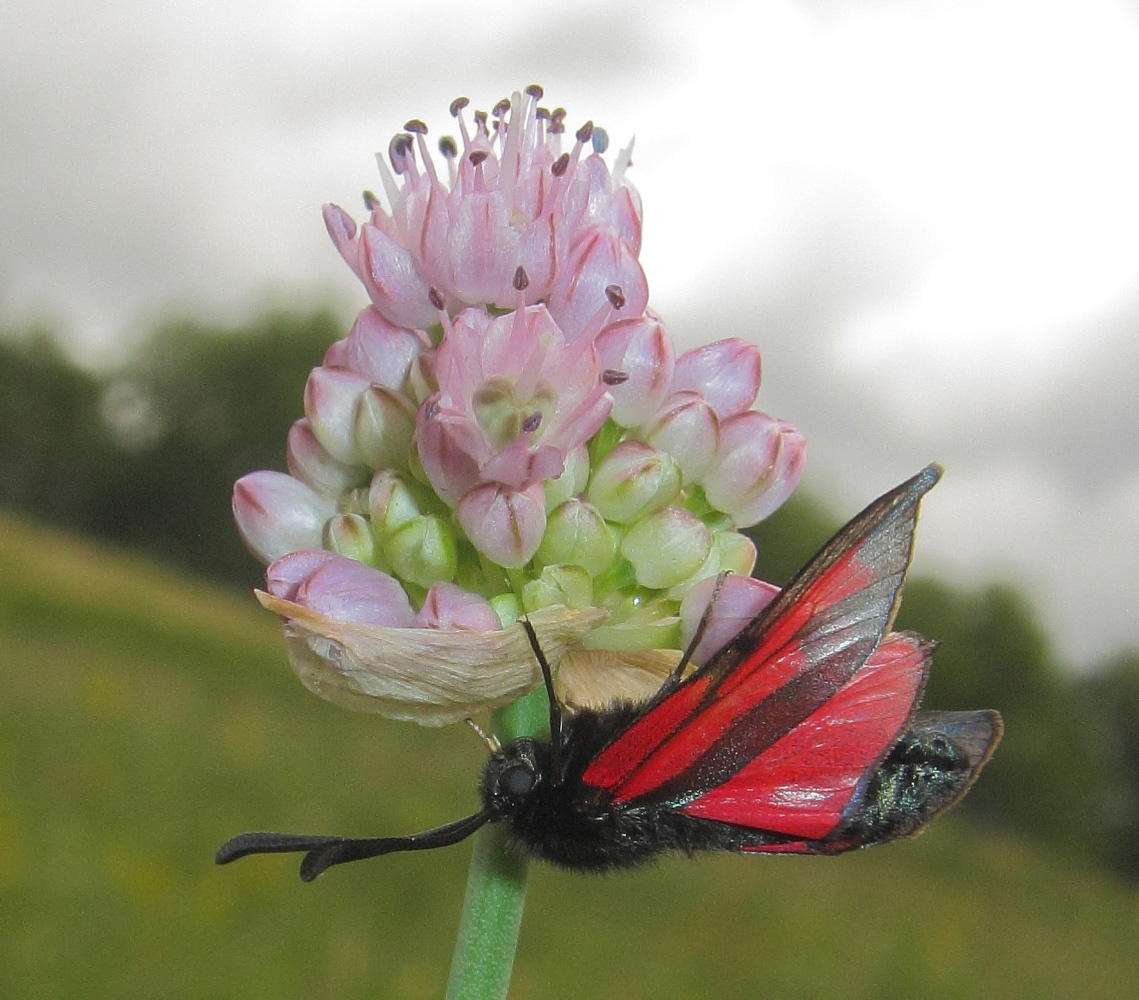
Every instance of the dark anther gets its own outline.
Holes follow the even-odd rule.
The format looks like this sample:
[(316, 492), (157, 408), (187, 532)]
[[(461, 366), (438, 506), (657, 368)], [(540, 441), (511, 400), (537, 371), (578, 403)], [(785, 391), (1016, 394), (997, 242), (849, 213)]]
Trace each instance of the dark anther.
[(613, 284), (606, 287), (605, 293), (611, 305), (615, 309), (620, 310), (626, 303), (625, 295), (621, 286)]
[(450, 114), (454, 117), (458, 117), (462, 110), (466, 108), (470, 103), (468, 98), (464, 97), (459, 97), (452, 101), (449, 107)]
[(516, 291), (523, 291), (528, 287), (530, 282), (527, 274), (523, 266), (519, 265), (513, 275), (513, 286)]
[(550, 134), (563, 134), (565, 131), (565, 127), (563, 123), (560, 119), (552, 119), (546, 131)]
[(440, 138), (438, 145), (440, 152), (447, 160), (456, 157), (458, 151), (456, 142), (454, 138), (450, 136), (444, 136)]
[(522, 432), (531, 433), (537, 430), (541, 423), (542, 419), (542, 415), (540, 411), (535, 411), (526, 417), (522, 424)]
[(608, 147), (609, 139), (607, 132), (602, 127), (595, 127), (591, 135), (592, 145), (595, 152), (602, 155)]
[(561, 122), (565, 118), (567, 113), (565, 108), (561, 107), (557, 107), (551, 114), (551, 119)]
[(477, 167), (480, 164), (487, 158), (488, 154), (485, 150), (475, 150), (469, 154), (468, 158), (472, 165)]
[(525, 87), (525, 93), (536, 99), (540, 99), (544, 93), (544, 89), (539, 85), (533, 84)]
[[(560, 177), (565, 174), (570, 161), (570, 157), (569, 153), (562, 153), (552, 165), (551, 170), (554, 176)], [(553, 125), (550, 130), (553, 131)]]
[(485, 128), (488, 117), (486, 111), (474, 111), (474, 119), (476, 124)]
[(492, 109), (491, 115), (499, 118), (503, 117), (510, 108), (510, 99), (504, 98), (497, 103)]
[(438, 310), (443, 310), (445, 305), (443, 297), (439, 291), (433, 286), (429, 288), (428, 297), (433, 307)]
[(416, 119), (412, 119), (405, 123), (404, 127), (407, 132), (422, 135), (426, 135), (428, 131), (426, 124), (421, 121)]
[(363, 193), (363, 199), (365, 207), (368, 211), (373, 212), (380, 208), (380, 202), (376, 195), (371, 190), (365, 190)]
[(535, 112), (537, 120), (550, 120), (550, 115), (549, 110), (543, 107), (539, 106)]
[(593, 125), (592, 121), (588, 121), (576, 131), (575, 137), (579, 142), (584, 143), (590, 139), (593, 129)]
[(621, 384), (628, 380), (629, 376), (628, 372), (612, 369), (605, 369), (602, 373), (601, 378), (602, 382), (607, 385), (614, 386)]
[(408, 168), (406, 160), (411, 147), (411, 137), (404, 132), (394, 135), (389, 145), (389, 159), (396, 174), (404, 174)]

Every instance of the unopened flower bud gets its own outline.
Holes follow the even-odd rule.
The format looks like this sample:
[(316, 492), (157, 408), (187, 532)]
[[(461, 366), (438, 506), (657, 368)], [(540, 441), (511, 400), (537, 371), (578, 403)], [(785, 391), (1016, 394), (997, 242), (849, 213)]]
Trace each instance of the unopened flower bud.
[(494, 483), (486, 483), (473, 488), (460, 499), (457, 510), (460, 523), (474, 546), (497, 565), (509, 568), (519, 568), (531, 559), (540, 544), (546, 526), (544, 491), (540, 482), (524, 490), (516, 490)]
[(544, 536), (536, 554), (538, 560), (547, 564), (569, 563), (579, 565), (592, 577), (602, 573), (612, 564), (616, 550), (612, 534), (598, 510), (590, 503), (574, 498), (562, 504), (550, 514)]
[(623, 523), (633, 522), (671, 503), (680, 492), (682, 477), (680, 467), (674, 459), (643, 442), (631, 439), (620, 443), (610, 451), (593, 472), (588, 489), (589, 499), (607, 520)]
[(414, 616), (404, 590), (394, 578), (355, 560), (335, 556), (320, 565), (299, 585), (293, 599), (295, 603), (318, 612), (331, 619), (361, 625), (413, 627)]
[(359, 396), (354, 426), (356, 447), (362, 460), (372, 468), (379, 469), (391, 467), (403, 468), (407, 466), (409, 448), (415, 427), (415, 413), (409, 402), (401, 395), (379, 385), (372, 385)]
[(582, 645), (587, 649), (602, 649), (618, 651), (632, 651), (650, 649), (680, 649), (680, 621), (676, 614), (677, 602), (663, 599), (645, 601), (637, 596), (631, 596), (617, 602), (606, 602), (605, 607), (610, 613), (610, 620), (586, 637)]
[(723, 531), (714, 534), (714, 541), (719, 557), (719, 568), (746, 577), (750, 576), (755, 565), (757, 552), (754, 542), (745, 535), (732, 531)]
[(691, 390), (699, 392), (721, 419), (746, 411), (752, 406), (759, 388), (761, 367), (759, 351), (753, 344), (733, 338), (701, 346), (687, 352), (677, 359), (672, 391)]
[(325, 356), (322, 366), (344, 368), (364, 377), (374, 384), (380, 385), (397, 392), (402, 391), (411, 364), (424, 351), (430, 347), (430, 342), (424, 333), (397, 327), (390, 323), (372, 306), (358, 314), (348, 337), (331, 344)]
[(522, 591), (522, 601), (526, 612), (532, 612), (549, 605), (564, 605), (571, 608), (582, 608), (591, 606), (593, 602), (592, 580), (588, 572), (579, 565), (558, 564), (544, 567), (539, 577), (526, 583)]
[(643, 586), (658, 589), (674, 586), (694, 574), (707, 559), (712, 546), (711, 532), (704, 523), (683, 508), (669, 506), (657, 511), (631, 525), (621, 544), (621, 554), (634, 566), (637, 582)]
[(422, 513), (413, 492), (401, 478), (383, 469), (374, 476), (369, 492), (369, 510), (374, 534), (380, 539), (385, 538)]
[(368, 470), (362, 466), (345, 464), (334, 459), (314, 436), (309, 420), (305, 418), (295, 422), (289, 432), (287, 442), (287, 463), (290, 474), (308, 485), (319, 494), (334, 499), (363, 484), (368, 477)]
[(704, 476), (703, 485), (708, 500), (715, 508), (731, 515), (736, 527), (751, 526), (771, 514), (787, 499), (801, 476), (805, 460), (805, 442), (799, 431), (792, 425), (756, 411), (748, 411), (732, 417), (721, 424), (720, 448), (710, 469)]
[(375, 560), (375, 547), (370, 525), (365, 518), (357, 514), (348, 513), (335, 515), (326, 523), (324, 531), (324, 541), (325, 547), (342, 556), (370, 565)]
[(369, 386), (368, 380), (345, 369), (320, 367), (313, 369), (305, 386), (304, 409), (315, 437), (333, 458), (348, 465), (359, 464), (360, 459), (355, 440), (355, 418), (358, 399)]
[(257, 471), (240, 478), (235, 485), (233, 495), (233, 514), (243, 541), (258, 558), (268, 564), (292, 551), (321, 548), (324, 523), (337, 511), (332, 501), (315, 493), (309, 486), (285, 474), (272, 471)]
[(567, 500), (584, 492), (588, 483), (590, 467), (588, 452), (584, 445), (573, 449), (566, 455), (563, 472), (558, 477), (544, 481), (547, 513)]
[(416, 618), (416, 627), (448, 630), (461, 629), (472, 631), (491, 631), (501, 628), (498, 617), (491, 605), (484, 597), (465, 590), (451, 582), (441, 581), (432, 585)]
[(645, 439), (655, 447), (666, 452), (678, 462), (686, 483), (698, 480), (713, 461), (719, 442), (719, 423), (715, 413), (699, 392), (687, 391), (675, 392), (667, 399), (663, 408), (644, 431)]
[(429, 515), (420, 515), (404, 524), (385, 540), (382, 555), (398, 577), (426, 588), (439, 581), (449, 581), (455, 576), (458, 557), (456, 540), (452, 531), (442, 519)]

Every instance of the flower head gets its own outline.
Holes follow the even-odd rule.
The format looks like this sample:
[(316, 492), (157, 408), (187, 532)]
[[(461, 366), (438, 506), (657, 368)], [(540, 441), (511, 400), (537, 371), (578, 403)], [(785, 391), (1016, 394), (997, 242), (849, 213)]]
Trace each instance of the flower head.
[(377, 159), (388, 209), (372, 194), (365, 197), (370, 216), (360, 227), (339, 206), (325, 206), (325, 221), (333, 241), (366, 288), (377, 311), (397, 326), (425, 327), (436, 320), (427, 292), (434, 287), (452, 313), (470, 305), (513, 309), (518, 299), (513, 280), (520, 266), (528, 276), (525, 304), (545, 301), (564, 335), (571, 339), (581, 333), (604, 302), (606, 287), (621, 286), (634, 315), (647, 304), (647, 283), (638, 261), (641, 238), (641, 206), (638, 194), (625, 178), (632, 146), (621, 153), (611, 171), (602, 157), (608, 142), (605, 132), (586, 122), (563, 152), (565, 111), (540, 108), (541, 88), (531, 87), (496, 106), (492, 114), (476, 111), (468, 124), (466, 99), (455, 100), (450, 109), (460, 129), (460, 140), (445, 136), (438, 145), (446, 169), (441, 171), (426, 143), (427, 126), (413, 119)]
[(290, 663), (311, 690), (343, 705), (429, 724), (449, 722), (516, 699), (541, 679), (518, 616), (529, 616), (568, 704), (648, 697), (675, 666), (721, 572), (730, 569), (696, 661), (773, 596), (774, 588), (750, 578), (757, 550), (739, 530), (770, 514), (794, 488), (803, 466), (804, 439), (792, 425), (751, 409), (760, 385), (760, 356), (753, 345), (731, 338), (678, 355), (664, 323), (647, 309), (647, 286), (638, 261), (642, 208), (626, 177), (629, 149), (607, 167), (604, 131), (585, 125), (563, 152), (563, 112), (539, 108), (540, 89), (532, 88), (468, 123), (463, 100), (452, 105), (462, 139), (441, 142), (445, 171), (431, 158), (421, 122), (411, 121), (379, 160), (388, 210), (368, 194), (369, 219), (360, 227), (334, 205), (324, 210), (329, 232), (372, 299), (346, 338), (333, 344), (304, 387), (304, 416), (288, 435), (288, 474), (253, 472), (235, 484), (234, 511), (243, 540), (268, 566), (263, 605), (285, 618)]

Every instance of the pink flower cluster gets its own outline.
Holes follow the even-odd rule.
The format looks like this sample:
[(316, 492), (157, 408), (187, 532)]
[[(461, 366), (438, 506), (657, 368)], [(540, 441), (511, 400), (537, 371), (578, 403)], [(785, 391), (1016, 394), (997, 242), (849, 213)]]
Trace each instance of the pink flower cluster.
[[(334, 205), (324, 210), (329, 233), (372, 299), (345, 339), (332, 345), (304, 389), (305, 416), (288, 435), (288, 474), (264, 471), (244, 476), (234, 487), (234, 512), (243, 539), (268, 566), (266, 603), (290, 621), (296, 671), (326, 698), (338, 686), (355, 708), (363, 692), (383, 703), (385, 713), (437, 723), (516, 697), (537, 679), (522, 649), (516, 681), (444, 706), (402, 678), (374, 695), (375, 677), (387, 669), (374, 652), (413, 633), (489, 632), (509, 627), (520, 612), (563, 608), (550, 619), (551, 642), (597, 649), (679, 648), (708, 600), (708, 582), (726, 568), (741, 575), (720, 597), (725, 619), (751, 612), (772, 597), (772, 587), (750, 579), (755, 547), (739, 530), (765, 518), (787, 498), (801, 475), (805, 442), (794, 426), (752, 409), (760, 383), (759, 351), (740, 339), (723, 340), (677, 356), (667, 330), (647, 308), (647, 285), (639, 264), (640, 200), (624, 177), (628, 151), (608, 170), (602, 131), (584, 125), (570, 150), (561, 151), (563, 112), (539, 108), (540, 89), (533, 88), (466, 125), (463, 100), (452, 105), (463, 138), (439, 143), (448, 167), (445, 182), (428, 151), (423, 123), (410, 121), (380, 164), (390, 213), (368, 194), (369, 220), (359, 227)], [(365, 639), (345, 638), (344, 625), (366, 632)]]

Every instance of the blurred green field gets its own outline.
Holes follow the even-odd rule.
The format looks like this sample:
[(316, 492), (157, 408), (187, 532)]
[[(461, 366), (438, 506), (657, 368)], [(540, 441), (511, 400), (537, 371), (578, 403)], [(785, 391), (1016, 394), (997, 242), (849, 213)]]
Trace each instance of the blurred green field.
[[(146, 561), (0, 517), (0, 996), (47, 998), (271, 998), (434, 997), (443, 993), (470, 846), (348, 865), (306, 886), (296, 878), (296, 858), (255, 858), (219, 870), (211, 862), (215, 847), (236, 832), (262, 828), (364, 835), (412, 832), (471, 812), (484, 751), (465, 727), (429, 730), (346, 713), (307, 694), (287, 670), (276, 623), (249, 598), (186, 581)], [(511, 996), (521, 998), (966, 998), (1139, 996), (1139, 895), (1093, 870), (1018, 841), (985, 835), (950, 817), (918, 840), (834, 859), (712, 857), (670, 860), (640, 872), (596, 880), (535, 867)]]

